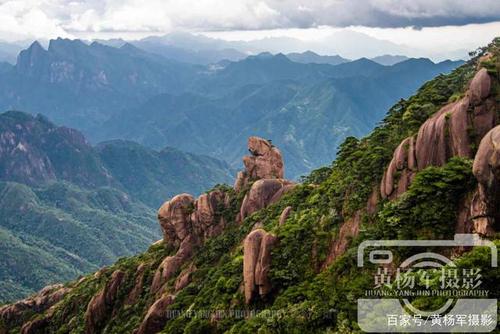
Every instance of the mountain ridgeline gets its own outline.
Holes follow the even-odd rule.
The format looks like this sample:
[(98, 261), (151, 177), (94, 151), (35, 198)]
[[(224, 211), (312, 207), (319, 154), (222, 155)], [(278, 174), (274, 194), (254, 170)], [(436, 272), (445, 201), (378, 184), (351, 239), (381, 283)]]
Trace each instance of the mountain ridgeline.
[(22, 112), (10, 111), (0, 115), (0, 241), (2, 252), (0, 263), (0, 296), (2, 301), (19, 299), (50, 283), (73, 279), (78, 276), (112, 263), (121, 256), (137, 254), (159, 238), (154, 211), (163, 201), (163, 197), (184, 191), (199, 193), (217, 183), (231, 182), (233, 173), (226, 163), (208, 157), (185, 153), (171, 148), (155, 151), (129, 141), (115, 141), (102, 143), (95, 147), (91, 146), (79, 131), (69, 128), (56, 126), (41, 115), (33, 116)]
[(24, 111), (43, 114), (56, 123), (78, 129), (93, 143), (115, 139), (128, 139), (158, 150), (168, 146), (196, 154), (209, 155), (227, 162), (233, 167), (240, 167), (239, 157), (244, 153), (244, 139), (252, 134), (271, 139), (282, 148), (289, 177), (296, 178), (316, 167), (329, 163), (335, 156), (336, 149), (346, 136), (364, 136), (383, 116), (385, 111), (400, 98), (409, 96), (424, 82), (441, 73), (447, 73), (463, 62), (446, 61), (436, 64), (427, 59), (408, 59), (387, 67), (366, 58), (352, 61), (308, 53), (288, 55), (264, 53), (235, 60), (203, 65), (181, 62), (140, 48), (142, 44), (119, 43), (117, 48), (96, 42), (86, 44), (78, 40), (52, 39), (45, 50), (37, 41), (20, 53), (15, 66), (6, 65), (0, 77), (0, 109)]
[[(258, 333), (347, 333), (360, 331), (355, 301), (373, 287), (373, 278), (378, 269), (375, 265), (357, 266), (357, 245), (365, 239), (452, 239), (455, 233), (475, 233), (498, 244), (500, 189), (500, 39), (495, 39), (490, 45), (479, 50), (473, 59), (446, 75), (439, 75), (419, 88), (416, 94), (400, 101), (390, 108), (383, 121), (367, 136), (361, 139), (350, 137), (343, 142), (333, 163), (310, 173), (300, 185), (283, 177), (283, 154), (275, 143), (259, 137), (250, 137), (247, 144), (250, 155), (243, 157), (244, 170), (239, 172), (234, 186), (217, 186), (196, 198), (186, 193), (175, 196), (161, 206), (157, 214), (164, 238), (142, 254), (121, 260), (79, 280), (47, 287), (34, 296), (0, 308), (0, 317), (4, 331), (28, 333)], [(481, 288), (489, 291), (489, 298), (498, 298), (499, 268), (490, 268), (490, 255), (483, 247), (469, 250), (453, 248), (442, 250), (447, 255), (452, 254), (457, 268), (481, 268)], [(422, 308), (435, 306), (436, 300), (418, 296), (412, 302)], [(393, 250), (395, 262), (414, 254), (412, 249)]]

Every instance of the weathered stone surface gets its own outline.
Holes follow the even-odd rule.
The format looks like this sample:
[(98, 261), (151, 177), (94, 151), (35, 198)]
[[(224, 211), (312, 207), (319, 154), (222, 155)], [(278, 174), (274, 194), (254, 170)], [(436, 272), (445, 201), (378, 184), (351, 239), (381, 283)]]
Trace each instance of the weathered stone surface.
[[(399, 196), (402, 192), (406, 191), (407, 186), (413, 177), (416, 168), (415, 149), (415, 142), (414, 137), (408, 137), (400, 143), (394, 152), (393, 157), (387, 169), (384, 174), (380, 187), (380, 193), (382, 198), (395, 197)], [(396, 175), (400, 176), (396, 181)], [(375, 199), (371, 200), (375, 202)], [(376, 195), (372, 195), (372, 197)]]
[(219, 190), (200, 195), (195, 204), (195, 210), (192, 216), (192, 220), (194, 223), (195, 231), (202, 239), (206, 239), (210, 237), (215, 236), (221, 233), (225, 225), (225, 222), (219, 211), (228, 206), (226, 194)]
[(256, 229), (248, 234), (244, 241), (244, 255), (243, 270), (244, 284), (245, 300), (248, 305), (257, 294), (264, 298), (271, 290), (271, 285), (268, 276), (271, 260), (271, 251), (273, 247), (277, 242), (277, 238), (262, 229)]
[(429, 166), (443, 166), (452, 156), (472, 157), (472, 144), (479, 144), (479, 140), (496, 124), (496, 102), (490, 97), (491, 83), (491, 78), (485, 69), (480, 69), (469, 84), (469, 88), (464, 97), (457, 101), (444, 106), (435, 114), (423, 123), (418, 132), (416, 140), (412, 137), (404, 139), (394, 152), (393, 157), (384, 174), (380, 187), (381, 198), (396, 198), (407, 190), (416, 171), (420, 171)]
[(291, 206), (287, 206), (282, 212), (279, 219), (279, 226), (280, 226), (284, 225), (286, 221), (290, 215), (292, 211), (292, 207)]
[[(34, 313), (42, 313), (60, 301), (71, 289), (65, 287), (61, 284), (56, 284), (44, 288), (39, 292), (33, 296), (29, 297), (18, 302), (0, 307), (0, 321), (11, 327), (20, 326), (25, 320), (25, 315), (31, 316)], [(34, 328), (35, 324), (31, 326)], [(30, 326), (26, 325), (28, 329)]]
[(137, 268), (135, 274), (135, 279), (134, 286), (130, 292), (129, 293), (126, 300), (125, 299), (125, 304), (132, 305), (137, 302), (143, 290), (144, 280), (144, 273), (146, 269), (146, 267), (144, 264), (140, 264)]
[(484, 235), (491, 235), (494, 231), (495, 223), (499, 221), (500, 217), (500, 126), (497, 126), (487, 133), (482, 139), (475, 157), (473, 167), (473, 172), (478, 182), (478, 189), (473, 199), (471, 206), (471, 214), (474, 224), (474, 232)]
[(167, 245), (178, 247), (176, 254), (165, 258), (156, 271), (151, 286), (151, 290), (154, 294), (160, 292), (165, 283), (177, 273), (181, 266), (187, 262), (193, 254), (193, 249), (198, 245), (202, 244), (207, 239), (221, 233), (225, 225), (225, 222), (221, 214), (222, 210), (229, 205), (227, 195), (218, 189), (202, 195), (196, 200), (189, 194), (181, 194), (174, 197), (162, 205), (158, 212), (158, 218), (164, 234), (164, 241)]
[(257, 137), (249, 137), (248, 142), (248, 149), (251, 154), (252, 155), (243, 157), (243, 162), (246, 170), (238, 173), (234, 188), (238, 192), (251, 181), (262, 179), (271, 179), (276, 178), (281, 180), (284, 176), (284, 166), (281, 153), (270, 141)]
[(177, 273), (183, 264), (190, 259), (193, 254), (193, 248), (195, 244), (193, 240), (189, 237), (182, 241), (182, 243), (179, 249), (175, 255), (166, 257), (159, 266), (156, 271), (152, 281), (151, 290), (152, 293), (156, 293), (160, 292), (165, 283)]
[(282, 179), (263, 179), (255, 182), (245, 196), (241, 205), (239, 219), (241, 221), (246, 217), (255, 212), (277, 201), (287, 191), (291, 190), (293, 187), (293, 182)]
[(179, 245), (187, 235), (191, 234), (192, 229), (191, 214), (193, 210), (195, 200), (191, 195), (186, 194), (175, 195), (171, 200), (164, 203), (160, 208), (158, 212), (158, 219), (163, 231), (165, 243), (175, 245)]
[(177, 278), (175, 284), (175, 292), (177, 292), (181, 290), (187, 286), (191, 281), (191, 276), (196, 270), (196, 266), (192, 263), (189, 267), (182, 271), (178, 277)]
[(120, 287), (125, 277), (125, 273), (119, 270), (114, 271), (106, 285), (100, 292), (93, 296), (88, 305), (85, 315), (85, 329), (88, 334), (96, 333), (110, 314), (117, 297)]
[(174, 302), (175, 296), (171, 295), (164, 295), (153, 303), (153, 304), (149, 309), (140, 326), (136, 332), (136, 334), (152, 334), (160, 332), (164, 327), (168, 319), (168, 306)]
[(489, 96), (491, 88), (491, 79), (488, 73), (486, 68), (481, 68), (476, 74), (472, 80), (469, 87), (471, 97), (473, 104), (479, 104), (485, 99)]
[(324, 268), (331, 264), (334, 260), (345, 252), (349, 244), (349, 239), (358, 235), (361, 221), (361, 216), (360, 211), (357, 211), (354, 216), (345, 221), (340, 228), (338, 235), (333, 241), (330, 246), (330, 250), (326, 260), (322, 268)]
[(418, 170), (421, 170), (428, 166), (441, 166), (446, 163), (448, 156), (447, 149), (448, 147), (446, 133), (448, 113), (450, 113), (458, 102), (455, 102), (444, 107), (433, 116), (426, 121), (419, 129), (416, 142), (416, 157)]

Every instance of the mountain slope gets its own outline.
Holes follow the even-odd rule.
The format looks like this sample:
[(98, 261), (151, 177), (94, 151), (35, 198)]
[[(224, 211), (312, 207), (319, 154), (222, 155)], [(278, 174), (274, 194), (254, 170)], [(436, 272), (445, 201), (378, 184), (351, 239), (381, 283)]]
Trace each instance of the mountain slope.
[[(239, 173), (236, 188), (218, 187), (196, 199), (184, 193), (163, 204), (158, 213), (165, 240), (138, 256), (121, 260), (114, 265), (79, 281), (45, 289), (37, 297), (41, 302), (34, 311), (29, 299), (1, 308), (0, 314), (4, 327), (29, 333), (40, 331), (53, 332), (157, 333), (208, 332), (222, 333), (291, 332), (360, 332), (355, 301), (373, 289), (374, 277), (383, 267), (373, 264), (357, 267), (357, 247), (363, 240), (412, 239), (450, 240), (454, 233), (472, 232), (500, 244), (498, 238), (500, 163), (496, 157), (499, 153), (500, 38), (496, 40), (469, 62), (448, 75), (441, 75), (422, 86), (415, 95), (394, 105), (380, 125), (367, 137), (360, 139), (350, 137), (344, 141), (333, 164), (313, 172), (299, 186), (282, 179), (283, 165), (280, 151), (268, 140), (252, 137), (247, 144), (251, 155), (245, 157), (245, 170)], [(484, 247), (471, 249), (430, 247), (426, 251), (435, 251), (442, 255), (453, 253), (456, 269), (481, 269), (481, 288), (489, 291), (488, 298), (498, 298), (499, 268), (492, 268), (489, 250)], [(443, 300), (418, 296), (411, 302), (414, 307), (435, 309)], [(419, 251), (407, 248), (393, 251), (396, 266)], [(439, 284), (439, 272), (429, 270), (418, 285)], [(386, 191), (391, 187), (399, 190), (395, 193)], [(413, 179), (404, 182), (411, 171)], [(368, 319), (373, 322), (375, 314), (370, 313)], [(456, 124), (465, 116), (465, 123)], [(417, 144), (410, 139), (417, 135)]]
[(27, 49), (20, 52), (17, 63), (13, 69), (3, 74), (0, 83), (2, 90), (0, 97), (0, 108), (4, 110), (13, 109), (42, 113), (57, 122), (89, 132), (112, 112), (129, 105), (139, 103), (156, 94), (166, 91), (175, 91), (187, 83), (195, 70), (190, 66), (147, 53), (128, 44), (119, 48), (115, 48), (96, 43), (88, 45), (78, 40), (58, 39), (50, 41), (47, 51), (36, 41)]
[[(400, 98), (409, 96), (421, 84), (439, 73), (447, 73), (461, 62), (445, 62), (437, 64), (419, 59), (399, 63), (393, 66), (384, 66), (365, 58), (337, 65), (294, 62), (282, 54), (263, 53), (236, 61), (228, 61), (206, 66), (181, 63), (141, 49), (131, 44), (118, 42), (119, 48), (95, 43), (88, 45), (78, 40), (57, 39), (50, 41), (47, 51), (36, 42), (21, 53), (17, 64), (0, 76), (0, 109), (15, 109), (44, 114), (56, 123), (80, 129), (93, 143), (114, 139), (130, 139), (156, 149), (168, 146), (197, 154), (209, 155), (224, 160), (234, 167), (238, 166), (245, 136), (237, 136), (240, 129), (247, 133), (252, 131), (264, 137), (273, 138), (278, 145), (291, 147), (285, 158), (289, 163), (291, 177), (297, 177), (333, 159), (337, 147), (326, 150), (326, 145), (332, 141), (339, 143), (348, 135), (362, 136), (381, 119), (385, 110)], [(319, 146), (300, 145), (299, 135), (308, 137), (315, 134), (296, 134), (305, 120), (301, 118), (335, 120), (334, 123), (325, 122), (318, 131), (329, 134)], [(324, 92), (331, 89), (329, 102), (317, 108), (321, 104), (314, 89)], [(375, 108), (362, 109), (356, 100), (372, 100)], [(303, 109), (300, 117), (290, 116), (289, 110)], [(279, 128), (269, 123), (270, 119), (280, 124)], [(306, 143), (316, 142), (313, 138), (307, 138)], [(179, 42), (178, 36), (169, 36)], [(317, 104), (309, 110), (308, 104)], [(199, 52), (207, 51), (200, 46)]]
[(166, 144), (191, 152), (210, 155), (227, 161), (233, 166), (240, 166), (239, 158), (244, 152), (244, 141), (247, 136), (254, 135), (272, 139), (284, 152), (288, 176), (295, 178), (318, 166), (329, 162), (335, 157), (336, 147), (348, 136), (362, 136), (381, 119), (388, 107), (402, 97), (408, 96), (427, 80), (440, 73), (447, 73), (460, 63), (450, 62), (435, 64), (425, 59), (412, 59), (387, 68), (365, 58), (336, 66), (321, 64), (300, 64), (291, 61), (283, 55), (261, 54), (230, 65), (201, 81), (194, 93), (158, 95), (140, 106), (121, 111), (103, 125), (107, 137), (123, 136), (158, 149)]
[(101, 159), (115, 179), (130, 193), (139, 200), (154, 208), (158, 207), (164, 200), (176, 194), (179, 190), (196, 194), (201, 193), (206, 189), (219, 183), (231, 183), (233, 176), (230, 168), (224, 162), (205, 156), (186, 153), (172, 148), (166, 148), (158, 152), (144, 147), (136, 143), (118, 140), (101, 143), (95, 147)]
[(0, 262), (0, 301), (13, 300), (27, 295), (50, 283), (71, 279), (113, 262), (121, 256), (132, 255), (144, 250), (159, 237), (154, 210), (162, 201), (178, 192), (199, 192), (218, 183), (232, 182), (229, 167), (224, 163), (209, 157), (190, 154), (168, 148), (158, 152), (132, 142), (120, 141), (103, 143), (95, 147), (90, 146), (81, 133), (73, 129), (56, 126), (41, 115), (35, 117), (21, 112), (10, 111), (0, 115), (0, 241), (3, 256)]

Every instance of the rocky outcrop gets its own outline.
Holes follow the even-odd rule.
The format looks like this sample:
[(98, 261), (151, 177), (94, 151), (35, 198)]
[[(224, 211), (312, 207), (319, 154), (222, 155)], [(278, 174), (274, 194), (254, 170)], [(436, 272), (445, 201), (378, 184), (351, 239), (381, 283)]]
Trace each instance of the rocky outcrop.
[[(414, 175), (417, 169), (417, 166), (415, 156), (415, 140), (412, 136), (402, 141), (394, 152), (393, 157), (383, 177), (380, 187), (381, 197), (386, 198), (390, 196), (397, 196), (406, 190)], [(396, 183), (396, 175), (400, 173), (399, 178)]]
[(135, 275), (135, 280), (134, 285), (132, 289), (129, 293), (126, 300), (125, 299), (125, 304), (130, 305), (132, 305), (137, 302), (143, 290), (144, 280), (144, 276), (146, 268), (145, 264), (141, 264), (137, 267), (134, 277)]
[[(60, 301), (70, 290), (70, 288), (65, 287), (61, 284), (57, 284), (55, 285), (47, 286), (35, 295), (12, 304), (0, 307), (0, 322), (11, 327), (15, 327), (21, 325), (25, 320), (26, 315), (30, 316), (35, 313), (42, 313)], [(34, 323), (31, 327), (35, 328)], [(28, 329), (30, 326), (26, 325)]]
[(229, 205), (227, 195), (223, 192), (219, 190), (200, 195), (196, 201), (190, 194), (181, 194), (174, 197), (169, 201), (165, 202), (160, 208), (158, 212), (158, 219), (163, 231), (164, 239), (165, 244), (177, 248), (176, 255), (166, 257), (157, 269), (155, 273), (151, 287), (151, 291), (155, 293), (159, 292), (165, 283), (176, 274), (183, 264), (187, 262), (193, 254), (193, 250), (207, 239), (221, 233), (225, 225), (225, 221), (221, 213), (223, 209)]
[(271, 261), (271, 250), (278, 240), (276, 237), (262, 229), (256, 229), (248, 234), (244, 241), (244, 250), (243, 273), (244, 284), (245, 302), (250, 303), (255, 296), (258, 295), (262, 298), (266, 296), (271, 290), (271, 284), (268, 277)]
[(85, 315), (85, 323), (86, 333), (90, 334), (98, 332), (99, 328), (103, 325), (104, 321), (110, 316), (121, 285), (125, 278), (125, 273), (119, 270), (117, 270), (112, 273), (111, 277), (105, 286), (100, 292), (93, 296), (88, 305)]
[(342, 224), (338, 233), (337, 237), (333, 240), (326, 260), (322, 268), (324, 268), (331, 264), (337, 257), (341, 255), (346, 251), (349, 244), (350, 239), (358, 235), (360, 227), (361, 219), (361, 212), (357, 211), (354, 216), (350, 218)]
[(251, 214), (276, 202), (288, 191), (290, 191), (295, 185), (293, 182), (282, 179), (262, 179), (253, 183), (249, 191), (244, 198), (240, 210), (239, 216), (237, 220), (241, 221)]
[(193, 247), (195, 247), (196, 243), (192, 236), (187, 236), (183, 241), (181, 245), (175, 255), (166, 257), (159, 266), (156, 271), (154, 275), (151, 287), (151, 292), (156, 293), (160, 292), (165, 283), (177, 273), (183, 264), (189, 260), (193, 254)]
[(473, 167), (473, 171), (474, 175), (478, 181), (478, 187), (471, 204), (471, 217), (475, 232), (484, 235), (491, 235), (494, 231), (495, 222), (500, 221), (500, 126), (497, 126), (486, 134), (482, 139), (475, 157)]
[(291, 206), (287, 206), (282, 212), (280, 215), (279, 220), (279, 226), (280, 226), (284, 225), (286, 221), (290, 215), (292, 211), (293, 210)]
[(234, 187), (237, 192), (238, 192), (251, 181), (262, 179), (282, 179), (284, 176), (284, 166), (281, 153), (270, 141), (257, 137), (249, 137), (248, 142), (248, 149), (251, 154), (252, 155), (243, 157), (243, 162), (245, 167), (245, 171), (239, 172)]
[(488, 131), (494, 127), (497, 121), (496, 104), (494, 97), (490, 96), (492, 81), (485, 68), (479, 70), (471, 81), (464, 97), (443, 107), (420, 127), (417, 136), (406, 138), (395, 150), (391, 161), (384, 174), (380, 187), (381, 198), (396, 198), (407, 190), (415, 173), (429, 166), (442, 166), (453, 156), (467, 157), (472, 158), (473, 152), (472, 147), (479, 144), (479, 142)]
[(172, 295), (164, 295), (155, 302), (149, 309), (140, 326), (136, 332), (136, 334), (152, 334), (160, 332), (164, 327), (169, 318), (168, 306), (174, 302), (175, 297)]

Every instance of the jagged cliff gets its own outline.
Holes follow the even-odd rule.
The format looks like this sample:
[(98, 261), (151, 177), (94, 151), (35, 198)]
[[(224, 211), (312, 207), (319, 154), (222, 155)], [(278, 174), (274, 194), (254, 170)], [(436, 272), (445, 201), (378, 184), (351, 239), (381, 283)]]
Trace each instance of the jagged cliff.
[[(439, 76), (422, 87), (416, 95), (395, 105), (380, 126), (364, 139), (348, 138), (341, 147), (334, 165), (313, 172), (298, 185), (283, 178), (283, 163), (280, 151), (267, 140), (251, 136), (248, 142), (250, 155), (244, 158), (245, 170), (239, 173), (234, 187), (219, 186), (196, 198), (188, 194), (177, 195), (162, 205), (157, 214), (164, 237), (143, 254), (118, 261), (115, 265), (71, 283), (46, 289), (32, 298), (0, 308), (0, 318), (5, 332), (40, 333), (46, 332), (127, 333), (171, 333), (220, 332), (237, 333), (274, 332), (350, 332), (358, 330), (353, 302), (371, 285), (373, 268), (356, 268), (354, 247), (363, 239), (418, 238), (449, 239), (456, 231), (476, 232), (497, 241), (500, 182), (500, 147), (499, 104), (500, 40), (496, 40), (468, 63), (449, 75)], [(486, 266), (489, 260), (480, 252), (457, 252), (457, 261), (472, 262), (477, 266)], [(499, 271), (491, 270), (483, 278), (483, 286), (496, 296)]]

